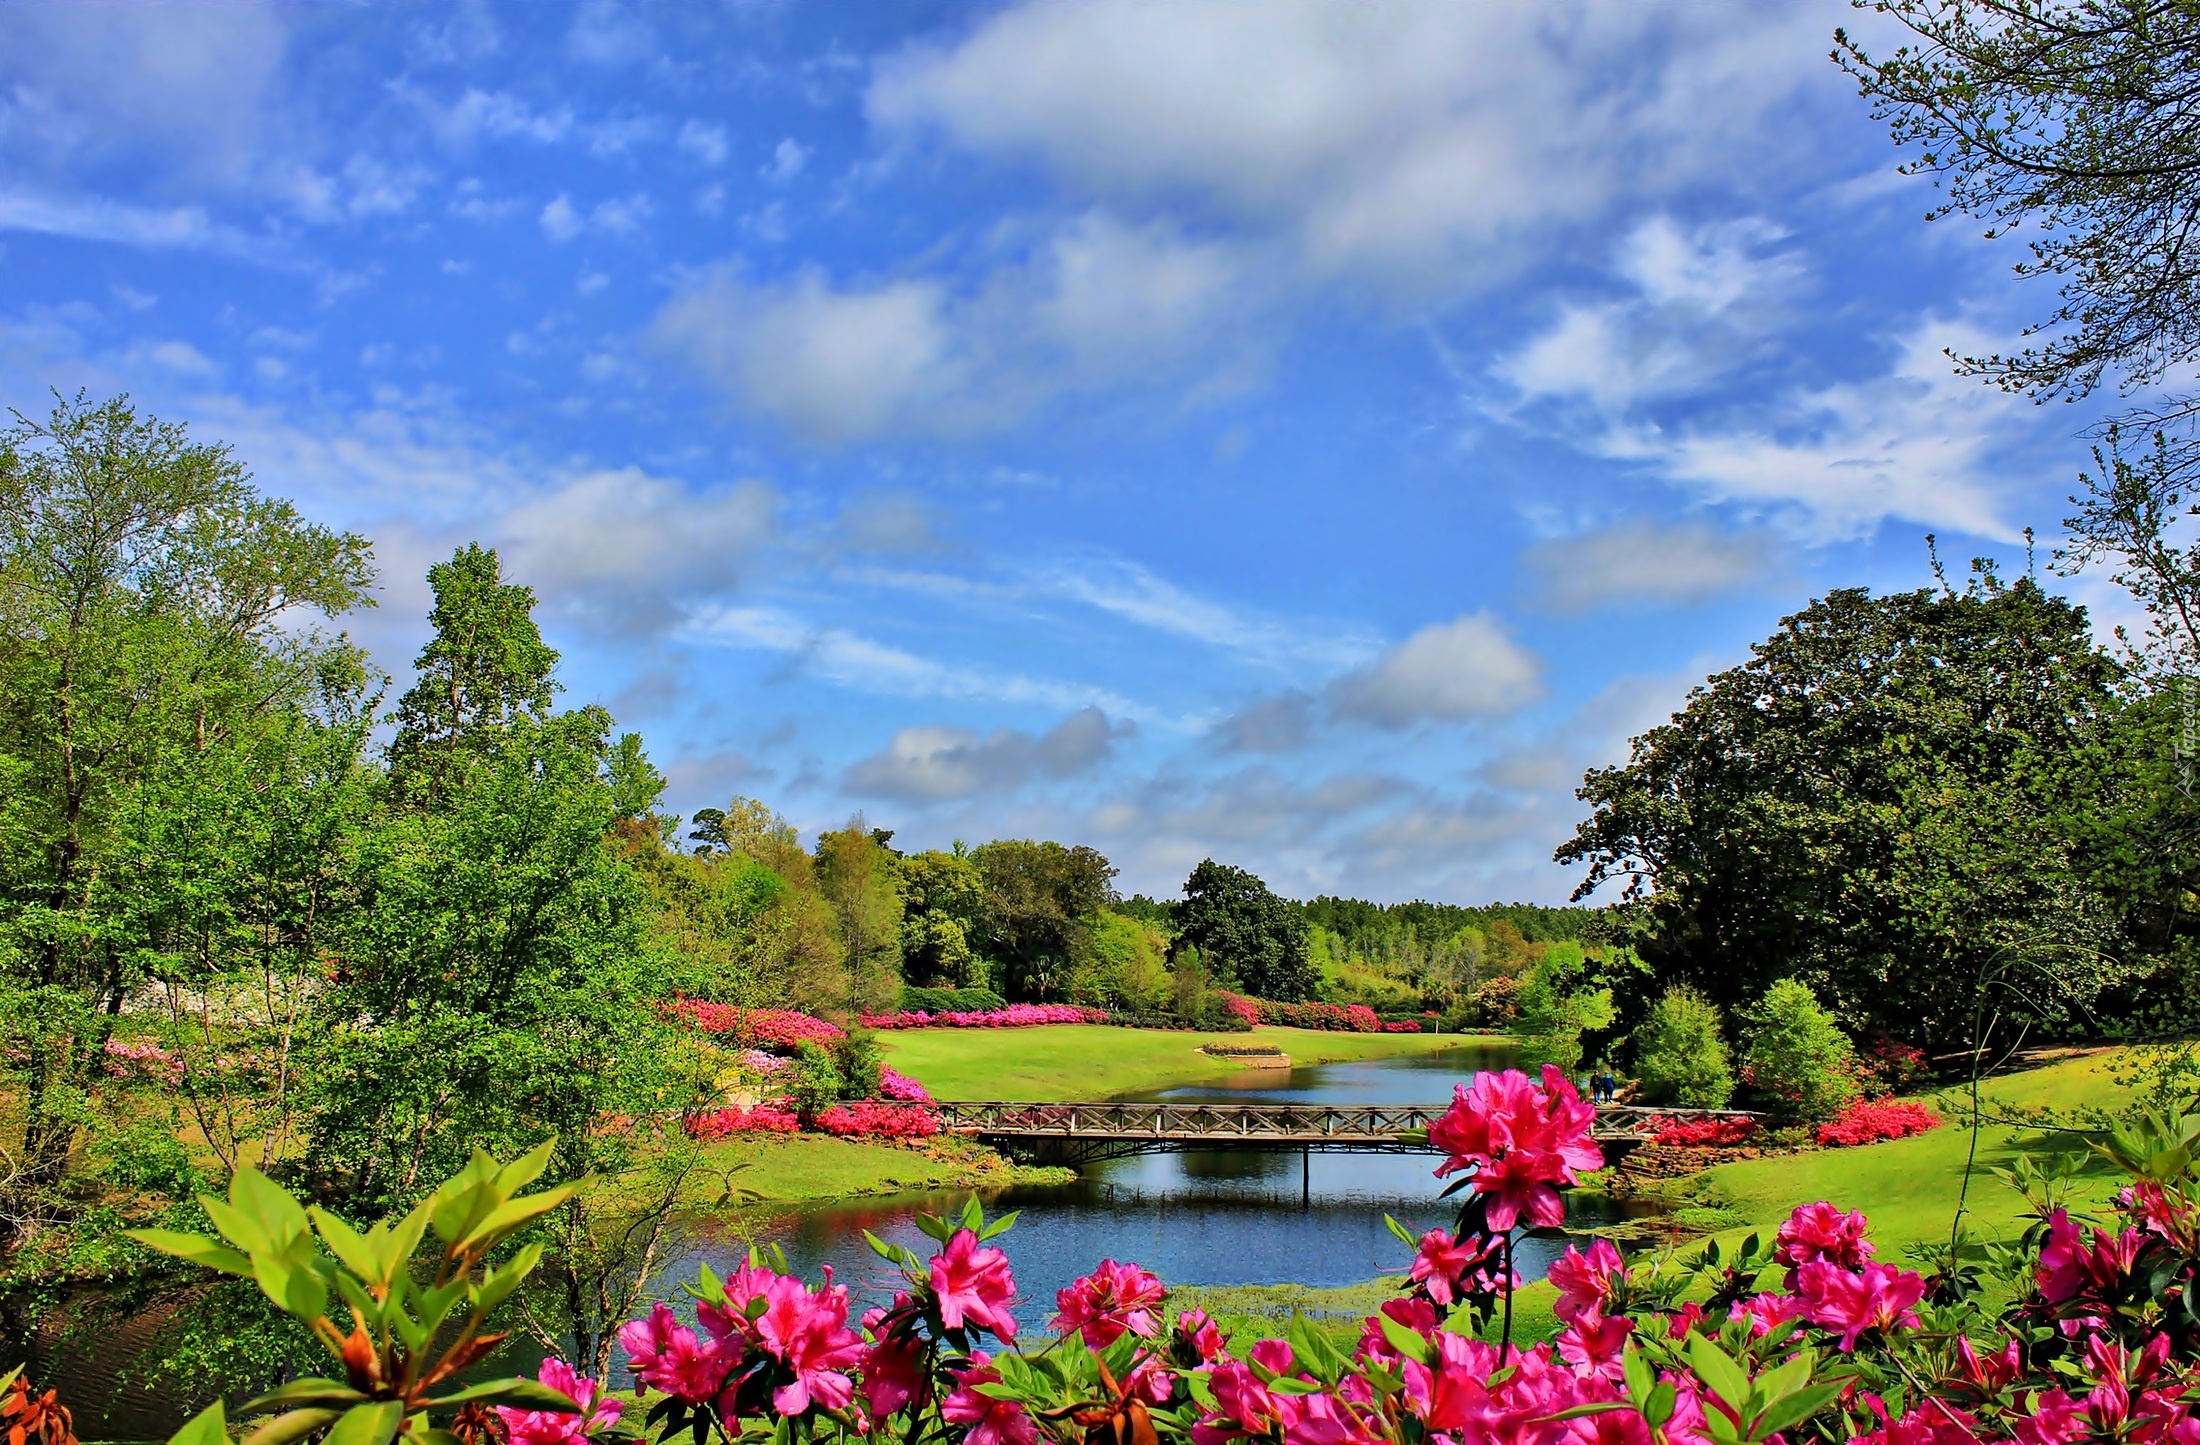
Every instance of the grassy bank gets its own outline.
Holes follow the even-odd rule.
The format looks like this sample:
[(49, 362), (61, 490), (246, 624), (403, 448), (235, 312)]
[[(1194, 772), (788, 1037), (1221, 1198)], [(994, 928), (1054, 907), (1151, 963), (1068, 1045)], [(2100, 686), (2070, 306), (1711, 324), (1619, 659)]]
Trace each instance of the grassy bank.
[(1102, 1025), (1061, 1025), (1021, 1029), (932, 1029), (886, 1032), (879, 1036), (891, 1066), (922, 1081), (939, 1099), (1090, 1101), (1128, 1092), (1172, 1087), (1225, 1077), (1243, 1065), (1197, 1052), (1204, 1043), (1275, 1046), (1299, 1065), (1409, 1056), (1478, 1042), (1499, 1043), (1503, 1037), (1418, 1034), (1362, 1034), (1265, 1027), (1245, 1033), (1207, 1033), (1128, 1029)]
[(1018, 1165), (968, 1140), (943, 1138), (906, 1145), (838, 1139), (819, 1135), (729, 1137), (710, 1145), (682, 1195), (690, 1207), (717, 1207), (750, 1203), (793, 1203), (942, 1190), (992, 1190), (1019, 1184), (1063, 1182), (1070, 1171)]

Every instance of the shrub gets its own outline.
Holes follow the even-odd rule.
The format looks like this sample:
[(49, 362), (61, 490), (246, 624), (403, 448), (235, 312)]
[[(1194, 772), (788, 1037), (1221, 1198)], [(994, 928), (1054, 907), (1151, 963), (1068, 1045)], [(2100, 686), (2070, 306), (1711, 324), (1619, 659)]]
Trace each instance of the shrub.
[(1698, 991), (1684, 985), (1671, 988), (1658, 1000), (1635, 1035), (1637, 1076), (1646, 1101), (1689, 1108), (1724, 1108), (1730, 1100), (1734, 1086), (1729, 1051), (1722, 1036), (1719, 1009)]
[(685, 1122), (686, 1133), (697, 1139), (708, 1140), (746, 1133), (791, 1134), (799, 1130), (799, 1119), (794, 1112), (779, 1105), (760, 1104), (750, 1109), (731, 1107), (693, 1117)]
[(891, 1103), (865, 1099), (833, 1106), (817, 1116), (816, 1123), (821, 1130), (836, 1137), (859, 1138), (925, 1138), (938, 1134), (941, 1127), (937, 1117), (922, 1105)]
[(823, 1045), (808, 1041), (797, 1047), (795, 1066), (788, 1078), (789, 1097), (799, 1115), (805, 1119), (815, 1119), (820, 1112), (843, 1098), (844, 1082), (833, 1056)]
[(1658, 1146), (1686, 1148), (1735, 1146), (1748, 1141), (1756, 1131), (1755, 1121), (1748, 1118), (1713, 1118), (1709, 1119), (1655, 1119), (1647, 1121), (1654, 1130), (1652, 1142)]
[(839, 1077), (839, 1097), (843, 1099), (861, 1099), (875, 1097), (881, 1092), (883, 1063), (878, 1043), (867, 1034), (848, 1033), (829, 1044), (835, 1070)]
[(1816, 1143), (1826, 1147), (1847, 1147), (1912, 1136), (1939, 1127), (1943, 1121), (1929, 1108), (1917, 1103), (1881, 1100), (1854, 1102), (1834, 1120), (1819, 1127), (1815, 1133)]
[(1107, 1010), (1066, 1004), (1016, 1004), (980, 1012), (952, 1012), (935, 1014), (906, 1011), (890, 1015), (866, 1014), (862, 1021), (866, 1027), (877, 1029), (903, 1029), (935, 1027), (983, 1028), (1026, 1027), (1060, 1024), (1103, 1024), (1111, 1021)]
[(933, 1014), (956, 1012), (985, 1012), (1004, 1009), (1008, 1004), (1000, 995), (984, 988), (939, 988), (904, 986), (898, 1011)]
[(794, 1011), (771, 1009), (748, 1009), (730, 1005), (682, 999), (672, 1006), (672, 1013), (710, 1034), (731, 1034), (736, 1044), (745, 1047), (774, 1047), (791, 1050), (803, 1043), (827, 1043), (842, 1036), (843, 1030), (830, 1022)]
[(1213, 993), (1222, 1000), (1226, 1008), (1250, 1025), (1261, 1024), (1317, 1030), (1373, 1033), (1382, 1031), (1384, 1025), (1371, 1008), (1360, 1004), (1343, 1005), (1315, 1002), (1286, 1002), (1254, 998), (1218, 990)]
[(891, 1100), (929, 1104), (933, 1102), (932, 1096), (920, 1082), (889, 1067), (882, 1067), (878, 1093), (880, 1097)]
[(1780, 1117), (1811, 1124), (1834, 1117), (1858, 1099), (1860, 1091), (1854, 1077), (1854, 1055), (1849, 1041), (1806, 985), (1792, 978), (1774, 982), (1754, 1012), (1745, 1055), (1744, 1080)]

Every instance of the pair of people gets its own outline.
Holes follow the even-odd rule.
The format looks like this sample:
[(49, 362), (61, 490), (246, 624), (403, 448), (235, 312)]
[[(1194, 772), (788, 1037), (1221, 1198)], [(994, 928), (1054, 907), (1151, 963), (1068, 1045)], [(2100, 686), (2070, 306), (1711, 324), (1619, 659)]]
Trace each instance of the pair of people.
[(1600, 1104), (1614, 1102), (1620, 1086), (1620, 1081), (1607, 1070), (1600, 1069), (1589, 1078), (1591, 1103)]

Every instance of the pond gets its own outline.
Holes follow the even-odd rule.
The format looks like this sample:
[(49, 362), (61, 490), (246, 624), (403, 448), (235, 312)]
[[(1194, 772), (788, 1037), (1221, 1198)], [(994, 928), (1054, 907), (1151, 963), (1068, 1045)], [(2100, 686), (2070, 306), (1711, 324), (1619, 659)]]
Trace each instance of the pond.
[[(1420, 1230), (1449, 1222), (1451, 1205), (1436, 1198), (1445, 1184), (1434, 1177), (1437, 1156), (1218, 1151), (1148, 1156), (1090, 1165), (1068, 1186), (1008, 1189), (986, 1200), (989, 1215), (1019, 1210), (1016, 1227), (1003, 1238), (1020, 1290), (1019, 1324), (1043, 1328), (1056, 1292), (1105, 1258), (1140, 1263), (1170, 1284), (1338, 1286), (1404, 1270), (1410, 1254), (1383, 1224), (1386, 1211)], [(928, 1255), (934, 1247), (913, 1222), (918, 1211), (959, 1209), (963, 1195), (944, 1194), (802, 1208), (732, 1226), (714, 1220), (691, 1223), (662, 1281), (669, 1293), (702, 1262), (722, 1271), (742, 1248), (739, 1230), (785, 1248), (790, 1264), (808, 1276), (829, 1262), (840, 1280), (874, 1303), (889, 1299), (897, 1275), (866, 1246), (863, 1230)], [(1243, 1070), (1215, 1082), (1120, 1097), (1122, 1101), (1441, 1104), (1479, 1069), (1504, 1065), (1506, 1051), (1483, 1044), (1416, 1057), (1276, 1070)], [(1564, 1244), (1555, 1236), (1523, 1240), (1516, 1265), (1524, 1278), (1538, 1279)]]

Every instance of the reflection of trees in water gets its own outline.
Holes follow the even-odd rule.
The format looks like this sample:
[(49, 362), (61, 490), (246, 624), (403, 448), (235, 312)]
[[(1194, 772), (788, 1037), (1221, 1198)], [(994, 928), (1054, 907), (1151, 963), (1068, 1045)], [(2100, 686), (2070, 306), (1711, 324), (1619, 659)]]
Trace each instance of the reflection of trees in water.
[(1246, 1150), (1186, 1152), (1178, 1156), (1183, 1174), (1187, 1179), (1216, 1180), (1259, 1180), (1281, 1177), (1288, 1172), (1296, 1173), (1299, 1161), (1297, 1153)]

